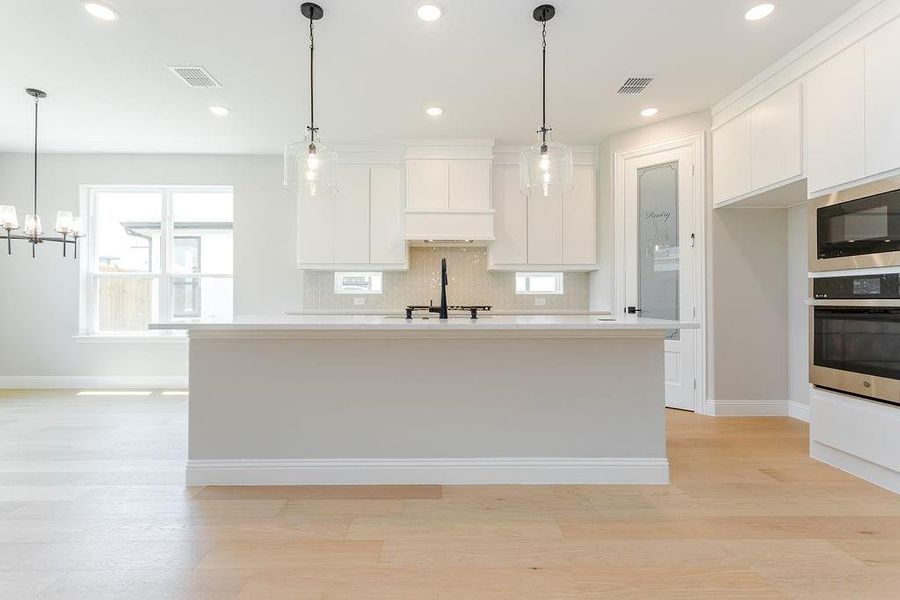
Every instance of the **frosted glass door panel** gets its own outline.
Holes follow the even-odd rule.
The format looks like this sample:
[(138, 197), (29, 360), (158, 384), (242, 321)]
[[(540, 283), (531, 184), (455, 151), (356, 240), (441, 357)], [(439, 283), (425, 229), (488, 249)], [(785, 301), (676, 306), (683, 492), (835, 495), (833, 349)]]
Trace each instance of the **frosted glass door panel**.
[[(638, 224), (639, 242), (638, 305), (641, 309), (641, 317), (679, 320), (679, 246), (678, 223), (678, 167), (677, 162), (642, 168), (638, 172)], [(668, 339), (679, 340), (679, 330), (673, 330), (667, 335)]]

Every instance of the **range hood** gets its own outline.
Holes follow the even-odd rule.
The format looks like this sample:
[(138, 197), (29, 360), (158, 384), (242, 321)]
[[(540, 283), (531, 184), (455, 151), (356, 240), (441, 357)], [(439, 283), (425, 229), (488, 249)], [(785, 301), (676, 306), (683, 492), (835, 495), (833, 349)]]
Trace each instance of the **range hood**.
[(406, 164), (406, 180), (405, 237), (407, 241), (436, 245), (485, 243), (494, 239), (494, 210), (492, 206), (492, 184), (493, 140), (432, 140), (407, 143)]

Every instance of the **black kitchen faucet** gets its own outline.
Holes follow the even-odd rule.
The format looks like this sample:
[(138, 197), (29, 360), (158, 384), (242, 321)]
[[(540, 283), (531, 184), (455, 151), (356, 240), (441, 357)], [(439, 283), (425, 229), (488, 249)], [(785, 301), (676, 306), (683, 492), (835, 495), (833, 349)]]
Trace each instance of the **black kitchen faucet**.
[(442, 258), (441, 263), (441, 302), (440, 307), (436, 308), (433, 305), (429, 307), (429, 313), (439, 313), (439, 319), (448, 319), (448, 307), (446, 291), (446, 287), (448, 283), (448, 278), (446, 258)]

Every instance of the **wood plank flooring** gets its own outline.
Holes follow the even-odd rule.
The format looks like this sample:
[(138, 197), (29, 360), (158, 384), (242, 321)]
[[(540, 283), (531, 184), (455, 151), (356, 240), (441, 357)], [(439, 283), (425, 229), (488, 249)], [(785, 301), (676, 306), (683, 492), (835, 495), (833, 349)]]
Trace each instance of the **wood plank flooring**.
[(71, 392), (1, 392), (0, 397), (0, 598), (103, 598), (488, 599), (700, 599), (749, 598), (900, 599), (900, 497), (807, 458), (807, 425), (787, 418), (708, 418), (673, 411), (668, 415), (672, 486), (459, 486), (185, 488), (182, 483), (186, 446), (186, 398), (178, 397), (77, 397)]

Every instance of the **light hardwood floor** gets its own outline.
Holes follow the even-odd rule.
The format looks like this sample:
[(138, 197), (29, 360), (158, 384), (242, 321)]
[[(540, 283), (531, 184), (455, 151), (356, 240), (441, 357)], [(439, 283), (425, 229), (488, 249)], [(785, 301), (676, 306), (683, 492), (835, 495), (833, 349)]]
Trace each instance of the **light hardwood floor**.
[(419, 599), (753, 598), (880, 599), (900, 598), (900, 498), (807, 458), (807, 426), (787, 418), (709, 418), (676, 412), (668, 414), (672, 486), (300, 487), (184, 488), (182, 470), (186, 452), (186, 399), (175, 397), (75, 397), (70, 393), (4, 392), (0, 394), (0, 598), (176, 598)]

